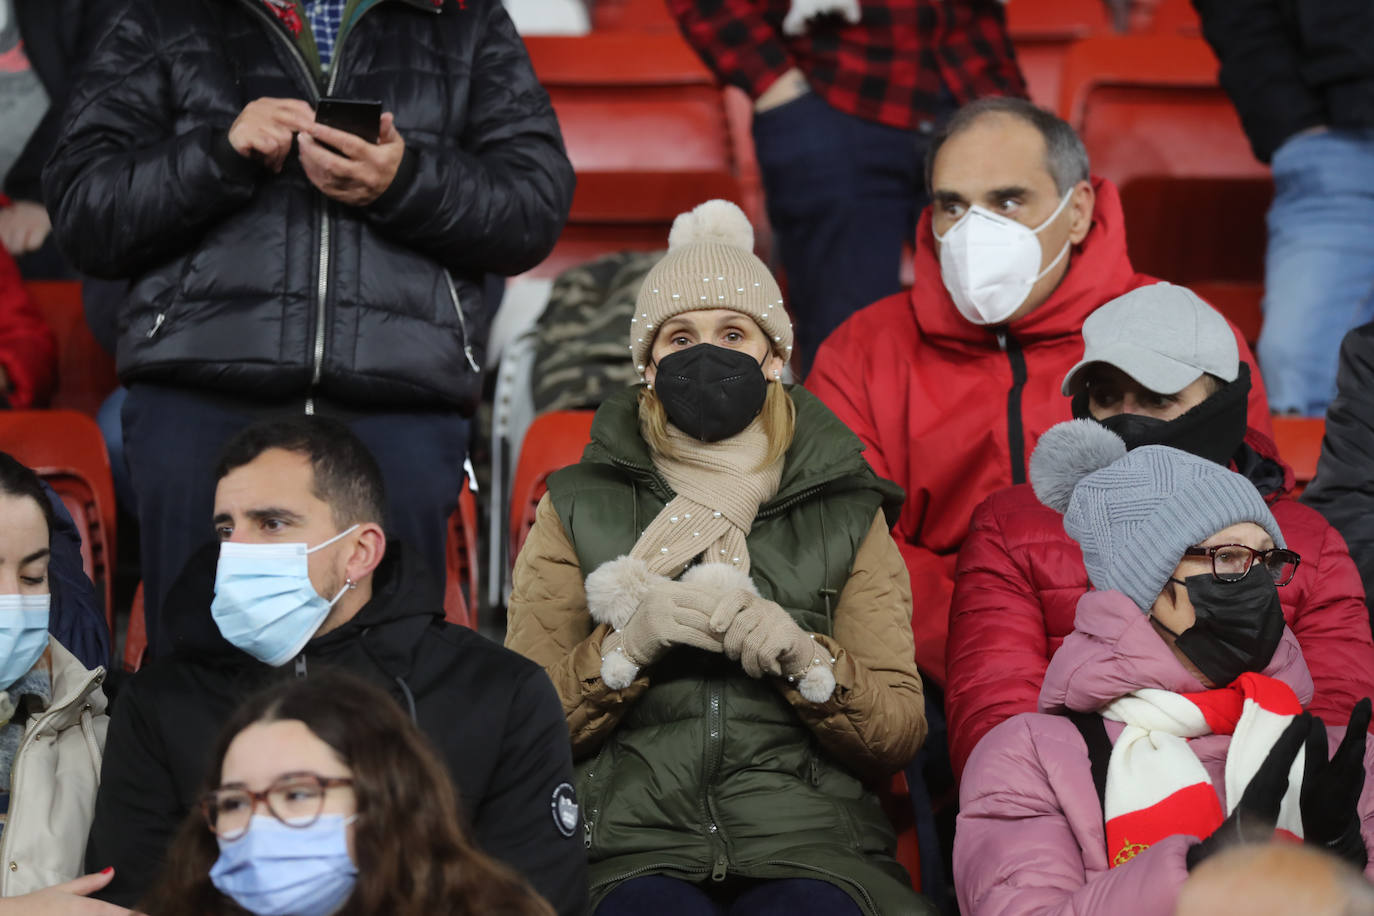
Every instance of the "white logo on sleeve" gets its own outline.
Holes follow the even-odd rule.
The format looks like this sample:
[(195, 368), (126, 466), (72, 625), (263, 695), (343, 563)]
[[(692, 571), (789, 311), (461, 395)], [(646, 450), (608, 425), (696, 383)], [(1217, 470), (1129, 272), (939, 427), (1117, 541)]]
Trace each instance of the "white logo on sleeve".
[(571, 784), (565, 782), (560, 784), (554, 789), (551, 801), (552, 816), (556, 827), (563, 836), (571, 837), (575, 834), (579, 821), (579, 810), (574, 789)]

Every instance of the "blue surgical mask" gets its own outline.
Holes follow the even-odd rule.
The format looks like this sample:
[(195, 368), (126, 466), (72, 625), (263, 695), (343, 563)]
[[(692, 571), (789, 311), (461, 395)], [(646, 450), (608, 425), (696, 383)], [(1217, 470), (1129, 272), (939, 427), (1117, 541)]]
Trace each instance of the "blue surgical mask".
[(29, 671), (37, 662), (49, 645), (50, 594), (25, 595), (17, 594), (0, 595), (0, 690), (6, 689)]
[(309, 578), (308, 555), (329, 546), (356, 529), (355, 525), (311, 549), (305, 543), (263, 544), (221, 543), (211, 614), (224, 637), (232, 644), (267, 664), (276, 667), (284, 664), (300, 652), (326, 618), (330, 610), (351, 586), (347, 584), (328, 601), (316, 592)]
[(210, 871), (211, 882), (219, 891), (256, 916), (329, 916), (343, 907), (356, 884), (357, 869), (348, 852), (348, 826), (355, 818), (336, 814), (324, 814), (308, 827), (289, 827), (270, 815), (253, 815), (248, 831), (236, 840), (219, 840), (220, 855)]

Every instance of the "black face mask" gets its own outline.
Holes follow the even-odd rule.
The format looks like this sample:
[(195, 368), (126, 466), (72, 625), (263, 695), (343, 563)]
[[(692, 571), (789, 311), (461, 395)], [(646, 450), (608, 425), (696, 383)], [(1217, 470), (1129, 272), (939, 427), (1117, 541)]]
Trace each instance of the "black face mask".
[(1192, 576), (1183, 581), (1171, 578), (1170, 582), (1185, 585), (1196, 614), (1196, 623), (1181, 634), (1176, 634), (1175, 646), (1217, 687), (1227, 686), (1243, 673), (1262, 671), (1270, 662), (1281, 640), (1285, 623), (1276, 584), (1266, 570), (1258, 566), (1241, 579), (1231, 582), (1218, 581), (1211, 573)]
[(761, 362), (756, 362), (749, 354), (709, 344), (698, 344), (668, 355), (658, 362), (654, 385), (670, 422), (685, 433), (704, 442), (713, 442), (734, 436), (744, 430), (762, 410), (767, 394), (767, 382), (761, 371)]
[[(1161, 445), (1174, 447), (1223, 466), (1229, 465), (1244, 440), (1248, 424), (1248, 400), (1251, 384), (1248, 364), (1242, 362), (1236, 380), (1226, 385), (1199, 404), (1172, 420), (1167, 420), (1135, 414), (1120, 414), (1096, 421), (1123, 439), (1128, 450), (1147, 445)], [(1071, 406), (1074, 418), (1093, 418), (1088, 406), (1088, 394), (1085, 390), (1074, 397)]]

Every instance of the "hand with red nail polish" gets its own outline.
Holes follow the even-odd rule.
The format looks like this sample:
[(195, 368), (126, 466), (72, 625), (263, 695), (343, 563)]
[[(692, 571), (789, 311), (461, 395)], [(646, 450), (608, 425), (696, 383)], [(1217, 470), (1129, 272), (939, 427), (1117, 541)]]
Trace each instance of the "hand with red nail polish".
[(68, 882), (18, 897), (0, 899), (0, 916), (131, 916), (131, 911), (114, 905), (90, 899), (89, 896), (105, 887), (114, 876), (114, 868), (107, 868), (99, 872), (86, 875)]

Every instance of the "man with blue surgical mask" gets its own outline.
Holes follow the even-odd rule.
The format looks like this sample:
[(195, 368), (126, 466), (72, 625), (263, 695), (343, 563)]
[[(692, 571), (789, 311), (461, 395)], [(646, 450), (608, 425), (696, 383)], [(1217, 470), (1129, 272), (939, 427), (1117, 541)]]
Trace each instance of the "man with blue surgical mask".
[(586, 897), (585, 853), (579, 827), (558, 816), (557, 801), (572, 792), (571, 752), (561, 705), (541, 668), (468, 630), (443, 621), (441, 586), (406, 545), (388, 540), (382, 524), (385, 502), (381, 474), (371, 454), (344, 425), (328, 419), (302, 416), (256, 424), (228, 442), (217, 470), (213, 522), (219, 550), (195, 556), (171, 591), (169, 630), (175, 651), (139, 672), (121, 696), (119, 714), (112, 723), (87, 859), (116, 866), (106, 898), (130, 906), (147, 890), (182, 819), (196, 806), (198, 787), (220, 726), (243, 697), (277, 677), (305, 677), (327, 668), (350, 670), (388, 690), (424, 731), (447, 762), (478, 846), (518, 871), (562, 914), (581, 913)]
[[(916, 231), (915, 284), (910, 291), (883, 299), (855, 314), (822, 345), (806, 384), (865, 442), (865, 456), (878, 474), (903, 486), (908, 496), (893, 532), (911, 576), (916, 662), (926, 678), (927, 717), (932, 730), (924, 754), (941, 754), (944, 736), (940, 705), (946, 677), (946, 643), (957, 556), (975, 507), (994, 491), (1026, 480), (1026, 462), (1041, 432), (1072, 416), (1058, 386), (1082, 353), (1080, 330), (1085, 319), (1102, 304), (1155, 279), (1135, 272), (1129, 260), (1119, 195), (1109, 180), (1092, 177), (1087, 152), (1073, 129), (1057, 116), (1020, 99), (988, 98), (961, 108), (934, 140), (925, 167), (932, 203), (922, 215)], [(1250, 399), (1251, 425), (1264, 432), (1271, 428), (1257, 371)], [(1241, 357), (1253, 365), (1253, 356), (1237, 334)]]

